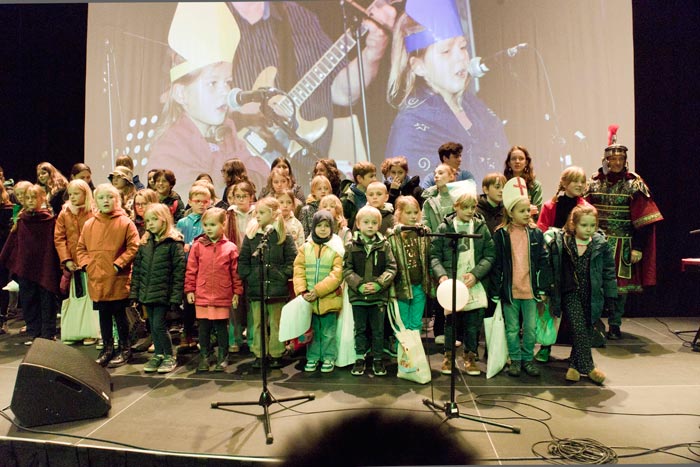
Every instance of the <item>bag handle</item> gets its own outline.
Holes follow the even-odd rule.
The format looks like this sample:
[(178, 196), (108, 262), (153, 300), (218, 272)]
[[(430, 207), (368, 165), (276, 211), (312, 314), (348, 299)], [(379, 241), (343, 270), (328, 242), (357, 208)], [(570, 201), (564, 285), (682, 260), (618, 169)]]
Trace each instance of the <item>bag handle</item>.
[(390, 324), (396, 335), (400, 332), (406, 331), (405, 326), (400, 316), (397, 299), (393, 298), (388, 301), (387, 308)]

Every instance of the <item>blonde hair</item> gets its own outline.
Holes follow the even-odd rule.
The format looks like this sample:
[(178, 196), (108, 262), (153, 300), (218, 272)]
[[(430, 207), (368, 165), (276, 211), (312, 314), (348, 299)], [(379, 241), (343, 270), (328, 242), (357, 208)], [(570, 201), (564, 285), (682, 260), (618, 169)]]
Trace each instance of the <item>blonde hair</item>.
[(343, 228), (347, 227), (347, 220), (344, 215), (342, 204), (340, 200), (336, 195), (332, 194), (324, 195), (319, 202), (319, 210), (323, 204), (328, 201), (333, 203), (333, 210), (331, 211), (335, 220), (336, 232), (337, 233)]
[(401, 216), (406, 209), (411, 206), (415, 207), (418, 211), (419, 215), (422, 213), (420, 205), (416, 198), (412, 196), (398, 196), (395, 202), (395, 212), (394, 216), (397, 221), (400, 220)]
[(191, 201), (195, 195), (209, 196), (210, 201), (214, 195), (214, 186), (209, 182), (205, 180), (201, 180), (194, 183), (190, 189), (188, 196)]
[(456, 169), (445, 163), (439, 163), (435, 168), (433, 173), (434, 173), (440, 168), (447, 169), (449, 174), (451, 175), (453, 181), (456, 179), (457, 173)]
[(94, 198), (96, 199), (100, 193), (104, 192), (108, 192), (112, 194), (116, 200), (115, 205), (115, 209), (122, 209), (122, 199), (119, 190), (110, 183), (102, 183), (97, 186), (94, 191)]
[(565, 192), (566, 187), (572, 182), (579, 181), (587, 182), (587, 178), (586, 174), (583, 168), (576, 166), (570, 166), (562, 171), (556, 193), (552, 199), (552, 203), (558, 203), (558, 194)]
[(24, 196), (26, 198), (28, 194), (33, 194), (36, 199), (37, 199), (37, 203), (38, 209), (44, 208), (46, 204), (47, 200), (47, 195), (46, 191), (42, 185), (38, 184), (32, 184), (26, 188)]
[[(266, 196), (257, 202), (255, 206), (256, 213), (262, 208), (269, 209), (272, 213), (273, 219), (272, 224), (278, 235), (278, 245), (285, 243), (286, 231), (284, 220), (282, 217), (279, 201), (275, 198), (271, 196)], [(249, 222), (246, 229), (246, 236), (251, 239), (253, 239), (260, 227), (256, 218), (254, 217)]]
[(289, 197), (293, 204), (293, 208), (291, 214), (294, 218), (296, 212), (301, 206), (301, 202), (296, 196), (293, 190), (289, 188), (281, 190), (281, 192), (268, 195), (273, 197), (278, 200), (282, 197), (285, 196)]
[(51, 197), (60, 190), (66, 188), (68, 182), (67, 180), (58, 169), (48, 162), (40, 162), (36, 168), (37, 172), (41, 171), (45, 171), (49, 173), (49, 179), (46, 184), (45, 191), (47, 197)]
[(374, 181), (367, 185), (367, 190), (369, 190), (373, 188), (378, 189), (380, 189), (384, 194), (388, 194), (388, 191), (386, 185), (382, 182), (378, 181)]
[[(66, 192), (68, 192), (72, 189), (78, 189), (84, 193), (85, 197), (85, 203), (82, 207), (84, 209), (88, 211), (92, 210), (94, 207), (94, 202), (92, 190), (91, 190), (89, 185), (82, 179), (73, 179), (67, 184)], [(71, 206), (74, 208), (81, 208), (80, 206), (75, 206), (71, 204), (70, 197), (63, 206)]]
[(357, 227), (361, 219), (368, 216), (373, 217), (377, 220), (377, 222), (381, 224), (382, 217), (381, 213), (378, 209), (368, 205), (366, 205), (359, 209), (355, 217), (355, 223)]
[[(181, 238), (181, 234), (174, 226), (174, 222), (172, 214), (168, 206), (161, 203), (151, 203), (145, 209), (144, 214), (144, 218), (150, 214), (153, 214), (158, 219), (164, 222), (163, 230), (156, 237), (162, 238), (166, 237)], [(146, 244), (151, 234), (147, 229), (141, 240), (141, 244)]]
[(293, 188), (294, 184), (292, 179), (290, 175), (284, 172), (284, 170), (280, 167), (274, 167), (271, 171), (268, 177), (266, 185), (267, 193), (272, 194), (275, 192), (273, 188), (273, 178), (276, 176), (286, 179), (288, 184), (288, 188)]
[(332, 186), (329, 179), (323, 175), (317, 175), (312, 178), (311, 184), (311, 192), (307, 198), (307, 203), (315, 201), (320, 201), (320, 199), (317, 199), (314, 193), (315, 190), (324, 185), (327, 187), (329, 192), (332, 192)]
[(414, 90), (416, 82), (416, 74), (411, 70), (410, 57), (422, 58), (426, 55), (427, 48), (417, 50), (409, 54), (406, 50), (404, 41), (406, 36), (424, 30), (424, 27), (412, 19), (411, 17), (404, 13), (396, 20), (392, 36), (391, 57), (390, 61), (391, 65), (387, 88), (387, 101), (392, 107), (397, 108), (402, 106), (405, 102), (407, 98)]
[(226, 229), (227, 219), (226, 212), (223, 208), (213, 207), (203, 212), (201, 219), (203, 225), (209, 218), (213, 218)]
[(598, 227), (598, 211), (594, 206), (590, 205), (576, 205), (572, 210), (563, 229), (567, 234), (574, 236), (575, 234), (575, 229), (578, 224), (583, 216), (588, 215), (594, 216), (596, 221), (596, 231)]
[(453, 205), (454, 208), (461, 207), (462, 208), (470, 206), (476, 206), (478, 203), (478, 199), (475, 193), (467, 191), (458, 196), (457, 199), (454, 200)]

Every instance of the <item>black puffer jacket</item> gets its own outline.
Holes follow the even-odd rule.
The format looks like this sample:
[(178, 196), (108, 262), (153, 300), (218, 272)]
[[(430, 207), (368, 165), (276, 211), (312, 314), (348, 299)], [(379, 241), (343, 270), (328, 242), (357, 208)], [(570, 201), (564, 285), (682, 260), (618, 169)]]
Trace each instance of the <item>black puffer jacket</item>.
[[(263, 260), (266, 267), (266, 299), (288, 299), (290, 292), (289, 282), (293, 274), (293, 264), (297, 254), (297, 248), (291, 235), (286, 234), (283, 244), (278, 244), (279, 237), (277, 231), (273, 231), (268, 238), (268, 246), (265, 251)], [(260, 280), (261, 270), (259, 257), (252, 257), (264, 236), (259, 230), (252, 239), (247, 234), (244, 239), (238, 261), (238, 273), (245, 286), (245, 292), (248, 299), (257, 301), (261, 300), (262, 294), (260, 287)]]
[(182, 301), (186, 265), (184, 251), (184, 244), (181, 236), (177, 237), (175, 233), (156, 242), (150, 233), (145, 243), (140, 244), (133, 265), (130, 294), (130, 299), (146, 304), (162, 304), (179, 305)]

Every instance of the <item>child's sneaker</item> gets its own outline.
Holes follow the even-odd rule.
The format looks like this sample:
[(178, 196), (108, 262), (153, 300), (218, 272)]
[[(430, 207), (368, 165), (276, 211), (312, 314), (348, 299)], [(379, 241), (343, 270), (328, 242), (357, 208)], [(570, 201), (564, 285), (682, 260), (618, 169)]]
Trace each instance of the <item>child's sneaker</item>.
[(527, 373), (527, 375), (535, 377), (540, 375), (540, 371), (536, 366), (533, 361), (525, 361), (522, 365), (523, 370)]
[(324, 373), (329, 373), (333, 371), (335, 366), (334, 362), (329, 360), (325, 360), (322, 365), (321, 368), (321, 372)]
[(240, 353), (240, 346), (236, 344), (232, 344), (234, 345), (229, 346), (229, 353)]
[(471, 376), (478, 376), (481, 372), (476, 363), (476, 354), (472, 352), (468, 352), (466, 356), (465, 361), (466, 373)]
[(216, 363), (213, 371), (216, 372), (224, 372), (226, 367), (228, 366), (228, 363), (224, 360), (222, 361), (217, 361), (217, 363)]
[(550, 357), (551, 347), (549, 346), (542, 346), (539, 351), (535, 354), (534, 359), (538, 361), (543, 363), (547, 363), (549, 361)]
[(384, 361), (379, 358), (375, 358), (373, 362), (372, 369), (374, 375), (377, 376), (383, 376), (387, 374), (387, 372), (383, 362)]
[(307, 372), (312, 372), (316, 371), (318, 363), (319, 362), (312, 360), (308, 360), (304, 368), (304, 371)]
[(363, 359), (357, 359), (351, 371), (351, 374), (357, 376), (363, 375), (365, 371), (365, 360)]
[(156, 355), (149, 359), (144, 366), (144, 372), (148, 373), (157, 372), (164, 359), (164, 355)]
[(200, 355), (200, 360), (196, 371), (199, 372), (208, 372), (209, 370), (209, 364), (208, 359), (204, 356)]
[(170, 356), (165, 357), (163, 361), (159, 367), (158, 368), (157, 372), (160, 373), (168, 373), (172, 371), (176, 368), (177, 364), (176, 360), (172, 355), (168, 355)]
[(451, 375), (452, 373), (452, 369), (451, 356), (450, 352), (446, 352), (444, 356), (443, 361), (441, 368), (441, 374), (447, 375)]
[(521, 374), (521, 361), (517, 360), (515, 360), (511, 362), (511, 363), (507, 373), (510, 376), (515, 377), (519, 377)]

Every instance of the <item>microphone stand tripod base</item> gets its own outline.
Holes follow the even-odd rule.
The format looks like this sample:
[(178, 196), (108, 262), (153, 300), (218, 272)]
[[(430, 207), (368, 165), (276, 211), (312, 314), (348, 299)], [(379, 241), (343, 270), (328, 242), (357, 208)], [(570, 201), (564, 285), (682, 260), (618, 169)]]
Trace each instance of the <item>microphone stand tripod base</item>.
[(435, 410), (444, 412), (446, 419), (450, 420), (451, 419), (459, 418), (487, 424), (507, 429), (516, 434), (520, 434), (520, 427), (503, 424), (489, 421), (476, 417), (460, 414), (458, 404), (455, 402), (447, 402), (442, 406), (435, 402), (429, 399), (423, 399), (424, 405)]

